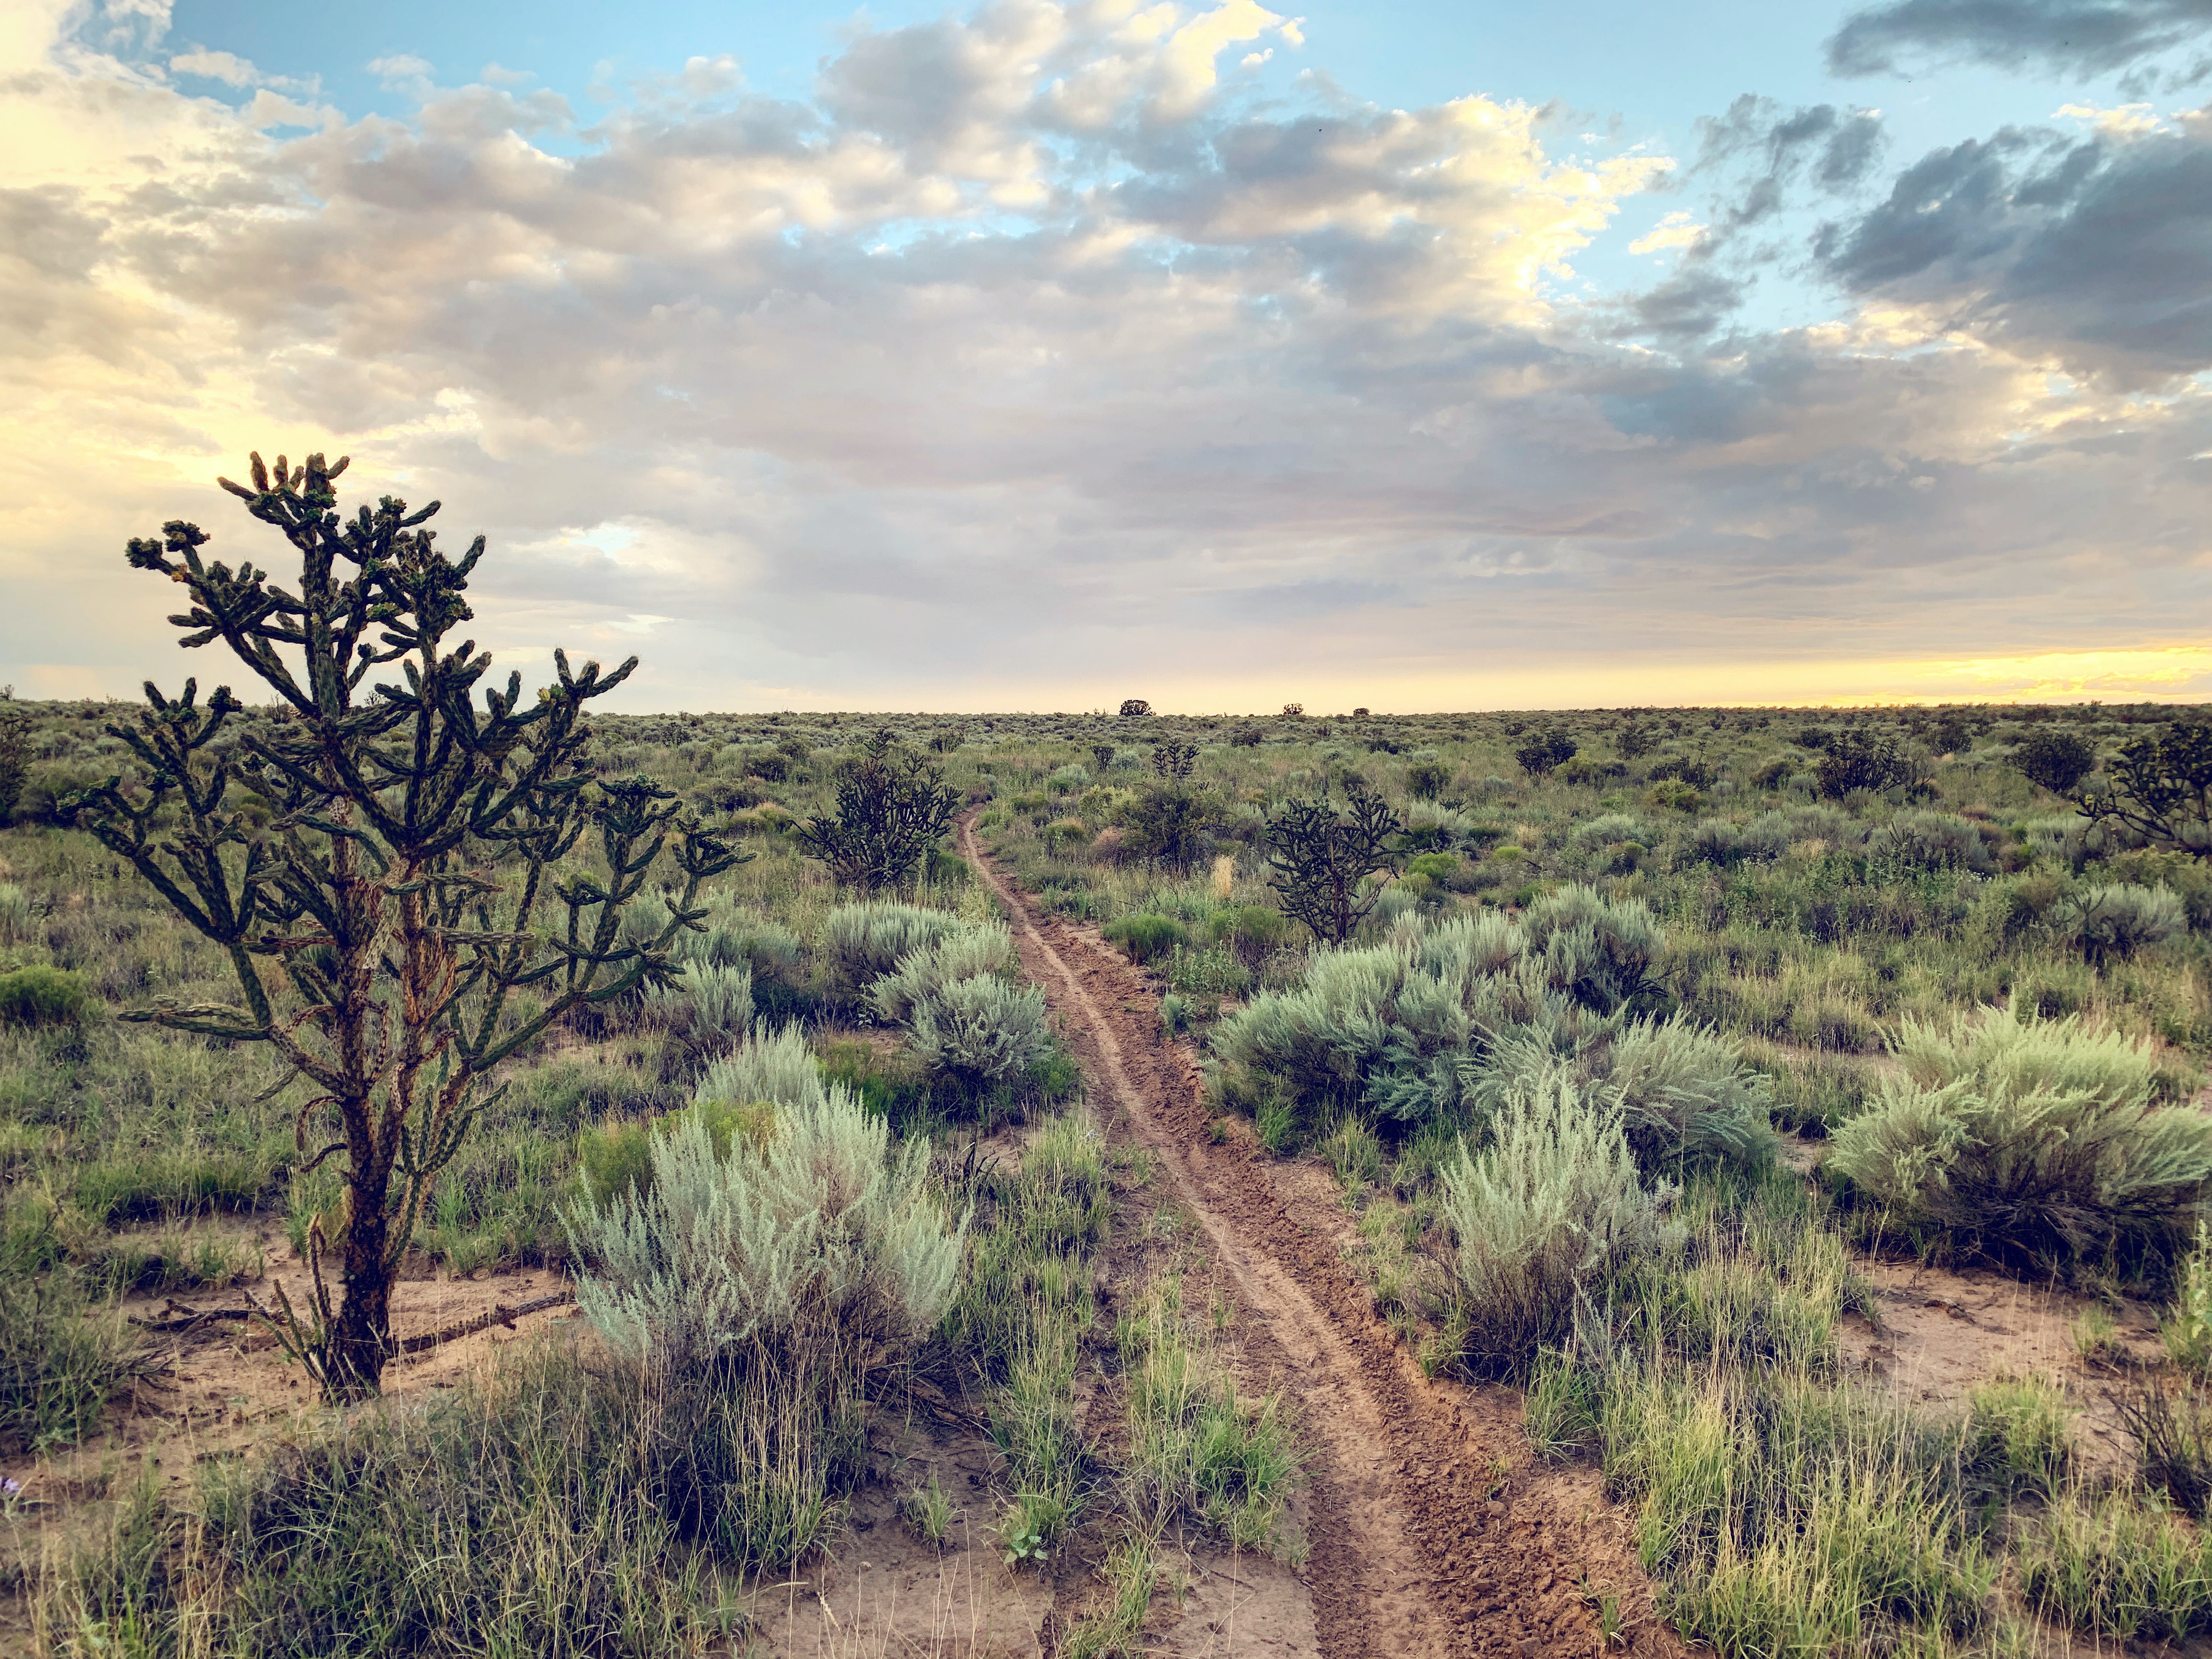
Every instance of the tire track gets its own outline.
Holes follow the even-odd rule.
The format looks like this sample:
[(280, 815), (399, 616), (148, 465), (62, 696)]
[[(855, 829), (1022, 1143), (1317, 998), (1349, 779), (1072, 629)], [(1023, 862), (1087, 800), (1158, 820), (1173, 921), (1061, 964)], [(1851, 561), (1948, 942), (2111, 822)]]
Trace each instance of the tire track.
[[(1321, 1233), (1297, 1223), (1276, 1192), (1265, 1163), (1248, 1150), (1213, 1144), (1196, 1067), (1180, 1048), (1159, 1040), (1155, 996), (1123, 961), (1044, 913), (982, 855), (971, 810), (960, 820), (960, 848), (1013, 917), (1023, 966), (1054, 1006), (1068, 1042), (1137, 1135), (1156, 1152), (1177, 1196), (1196, 1220), (1244, 1307), (1287, 1360), (1312, 1453), (1313, 1518), (1310, 1564), (1319, 1646), (1327, 1659), (1446, 1659), (1446, 1656), (1601, 1656), (1607, 1650), (1575, 1584), (1583, 1571), (1556, 1506), (1528, 1494), (1517, 1429), (1494, 1413), (1468, 1409), (1469, 1394), (1427, 1382)], [(1680, 1653), (1672, 1635), (1640, 1620), (1633, 1650)]]

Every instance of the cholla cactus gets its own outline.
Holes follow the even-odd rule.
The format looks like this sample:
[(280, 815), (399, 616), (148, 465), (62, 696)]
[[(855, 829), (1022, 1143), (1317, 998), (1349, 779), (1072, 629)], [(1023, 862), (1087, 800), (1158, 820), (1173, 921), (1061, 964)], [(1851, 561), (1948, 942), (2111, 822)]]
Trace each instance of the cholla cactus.
[(1342, 945), (1374, 904), (1380, 888), (1361, 894), (1360, 884), (1368, 876), (1395, 872), (1399, 856), (1390, 844), (1404, 828), (1397, 815), (1376, 795), (1352, 790), (1341, 814), (1328, 800), (1290, 802), (1267, 826), (1270, 878), (1285, 915), (1307, 925), (1320, 940)]
[(868, 892), (909, 888), (932, 846), (945, 833), (959, 799), (958, 792), (944, 782), (942, 770), (922, 757), (902, 752), (891, 730), (880, 729), (838, 780), (836, 817), (815, 815), (793, 831), (811, 855), (824, 861), (839, 884)]
[[(474, 1118), (477, 1080), (576, 1007), (669, 981), (672, 940), (697, 924), (700, 884), (740, 860), (648, 781), (596, 784), (587, 751), (585, 707), (629, 677), (635, 658), (608, 674), (554, 653), (558, 681), (526, 701), (519, 675), (486, 687), (491, 656), (447, 636), (472, 617), (465, 592), (485, 544), (450, 560), (423, 526), (439, 504), (413, 513), (389, 495), (343, 520), (333, 485), (347, 462), (265, 465), (253, 455), (251, 487), (219, 481), (299, 555), (297, 590), (278, 586), (265, 570), (204, 559), (208, 534), (184, 520), (127, 546), (131, 566), (164, 574), (189, 595), (176, 624), (188, 648), (220, 641), (275, 693), (288, 718), (246, 732), (234, 748), (216, 741), (243, 707), (222, 686), (201, 706), (193, 680), (172, 701), (151, 684), (135, 725), (110, 726), (140, 763), (137, 779), (114, 778), (70, 799), (91, 831), (228, 956), (240, 994), (238, 1006), (156, 1003), (132, 1018), (231, 1041), (267, 1043), (316, 1090), (295, 1125), (305, 1172), (337, 1153), (347, 1160), (343, 1300), (334, 1311), (322, 1269), (320, 1224), (309, 1233), (313, 1303), (307, 1322), (288, 1316), (288, 1340), (336, 1400), (374, 1393), (390, 1351), (390, 1291), (417, 1215)], [(685, 884), (650, 935), (623, 934), (620, 921), (672, 840)], [(587, 830), (596, 830), (609, 879), (553, 877)], [(270, 823), (228, 805), (234, 780), (276, 808)], [(396, 663), (399, 682), (362, 688), (371, 671)]]

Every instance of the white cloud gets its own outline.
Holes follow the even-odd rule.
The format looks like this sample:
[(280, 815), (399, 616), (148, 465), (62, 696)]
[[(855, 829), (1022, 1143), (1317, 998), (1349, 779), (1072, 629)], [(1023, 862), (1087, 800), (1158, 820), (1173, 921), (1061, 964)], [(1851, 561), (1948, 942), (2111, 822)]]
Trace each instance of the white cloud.
[(412, 89), (428, 87), (435, 67), (427, 60), (413, 54), (397, 53), (369, 60), (363, 67), (376, 76), (387, 89)]
[(2093, 104), (2069, 102), (2052, 112), (2054, 119), (2069, 119), (2086, 123), (2106, 136), (2122, 139), (2170, 131), (2166, 121), (2157, 116), (2151, 103), (2138, 102), (2116, 106), (2102, 106)]
[[(1368, 702), (1511, 701), (1516, 683), (1611, 702), (1665, 696), (1692, 662), (1781, 686), (1764, 665), (2028, 660), (2061, 643), (2167, 639), (2204, 614), (2193, 466), (2212, 434), (2206, 391), (2147, 402), (2075, 380), (1909, 295), (1816, 331), (1740, 337), (1712, 362), (1609, 343), (1568, 294), (1575, 261), (1668, 166), (1663, 156), (1556, 153), (1539, 111), (1483, 97), (1396, 112), (1349, 102), (1244, 108), (1217, 82), (1221, 52), (1297, 33), (1256, 4), (1107, 9), (1002, 0), (970, 16), (854, 35), (804, 101), (748, 90), (735, 63), (696, 59), (578, 134), (562, 100), (505, 77), (439, 91), (421, 60), (380, 60), (378, 72), (422, 84), (416, 116), (341, 121), (262, 87), (240, 112), (103, 59), (26, 70), (0, 112), (1, 676), (174, 673), (161, 593), (121, 568), (120, 541), (172, 516), (201, 517), (227, 557), (278, 553), (210, 484), (254, 447), (351, 452), (358, 490), (447, 501), (448, 539), (488, 531), (484, 637), (533, 661), (555, 641), (618, 657), (648, 632), (633, 706), (720, 707), (767, 686), (779, 702), (1082, 705), (1159, 686), (1247, 707), (1334, 685)], [(1694, 247), (1698, 227), (1674, 213), (1634, 247)]]
[(1705, 227), (1687, 212), (1674, 211), (1666, 215), (1652, 230), (1629, 244), (1632, 254), (1644, 255), (1672, 249), (1694, 246), (1705, 234)]

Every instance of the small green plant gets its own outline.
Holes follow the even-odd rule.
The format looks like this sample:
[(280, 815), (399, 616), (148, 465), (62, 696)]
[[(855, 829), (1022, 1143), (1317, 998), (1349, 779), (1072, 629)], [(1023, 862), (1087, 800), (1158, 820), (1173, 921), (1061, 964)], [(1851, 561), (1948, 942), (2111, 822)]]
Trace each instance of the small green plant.
[(87, 985), (79, 975), (43, 964), (32, 964), (0, 975), (0, 1024), (30, 1025), (75, 1024), (82, 1018), (88, 999)]
[(1563, 1353), (1547, 1351), (1539, 1356), (1524, 1401), (1524, 1432), (1538, 1455), (1553, 1461), (1561, 1461), (1588, 1447), (1595, 1440), (1598, 1427), (1599, 1396), (1592, 1378)]
[(1108, 941), (1120, 945), (1133, 963), (1143, 964), (1167, 957), (1189, 943), (1188, 929), (1176, 919), (1151, 912), (1140, 912), (1110, 921), (1100, 932)]
[(2127, 1364), (2131, 1358), (2118, 1334), (2117, 1325), (2111, 1310), (2100, 1304), (2089, 1306), (2072, 1324), (2069, 1330), (2075, 1350), (2085, 1364), (2095, 1367), (2119, 1367)]
[(1035, 1494), (1018, 1494), (1014, 1506), (1008, 1510), (1000, 1531), (1000, 1543), (1005, 1553), (1006, 1565), (1014, 1569), (1026, 1565), (1042, 1569), (1051, 1559), (1046, 1534), (1038, 1520), (1032, 1514)]
[(2160, 1322), (2160, 1332), (2170, 1360), (2190, 1375), (2202, 1378), (2212, 1373), (2212, 1228), (2200, 1219), (2194, 1246), (2179, 1264), (2175, 1297)]
[(1261, 1144), (1272, 1156), (1283, 1157), (1295, 1150), (1299, 1139), (1296, 1097), (1289, 1091), (1278, 1085), (1270, 1089), (1259, 1103), (1255, 1114), (1255, 1125)]
[(926, 1482), (912, 1489), (901, 1504), (902, 1513), (919, 1537), (927, 1543), (941, 1547), (945, 1543), (954, 1513), (950, 1498), (943, 1488), (935, 1470), (931, 1471)]
[(1975, 1388), (1971, 1394), (1967, 1442), (1962, 1455), (1967, 1467), (2008, 1498), (2024, 1492), (2047, 1501), (2057, 1493), (2073, 1465), (2069, 1425), (2075, 1408), (2049, 1382), (2039, 1378), (1996, 1380)]
[(1350, 1193), (1379, 1182), (1382, 1172), (1382, 1146), (1374, 1131), (1357, 1117), (1347, 1115), (1321, 1144), (1320, 1152), (1329, 1163), (1342, 1187)]
[(1627, 1632), (1620, 1596), (1595, 1584), (1585, 1571), (1577, 1581), (1577, 1589), (1586, 1607), (1591, 1609), (1597, 1620), (1601, 1644), (1607, 1649), (1626, 1645)]

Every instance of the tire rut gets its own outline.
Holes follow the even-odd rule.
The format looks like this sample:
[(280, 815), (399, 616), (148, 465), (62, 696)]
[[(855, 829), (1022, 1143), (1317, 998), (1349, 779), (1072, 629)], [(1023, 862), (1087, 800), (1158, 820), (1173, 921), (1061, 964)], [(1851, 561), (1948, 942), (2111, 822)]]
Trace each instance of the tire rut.
[[(1323, 1237), (1292, 1218), (1261, 1158), (1249, 1148), (1213, 1144), (1197, 1067), (1181, 1048), (1159, 1039), (1155, 995), (1121, 959), (1045, 913), (986, 859), (975, 835), (973, 811), (960, 820), (961, 850), (1013, 917), (1024, 969), (1045, 991), (1077, 1055), (1160, 1163), (1254, 1320), (1285, 1358), (1313, 1455), (1310, 1562), (1318, 1645), (1325, 1659), (1443, 1659), (1446, 1656), (1599, 1656), (1607, 1651), (1578, 1589), (1573, 1524), (1530, 1491), (1517, 1429), (1495, 1412), (1470, 1408), (1470, 1391), (1427, 1381)], [(1672, 1634), (1640, 1618), (1629, 1635), (1632, 1650), (1680, 1653)]]

